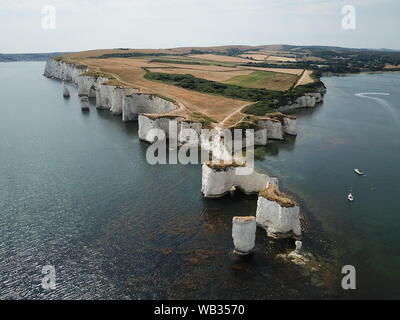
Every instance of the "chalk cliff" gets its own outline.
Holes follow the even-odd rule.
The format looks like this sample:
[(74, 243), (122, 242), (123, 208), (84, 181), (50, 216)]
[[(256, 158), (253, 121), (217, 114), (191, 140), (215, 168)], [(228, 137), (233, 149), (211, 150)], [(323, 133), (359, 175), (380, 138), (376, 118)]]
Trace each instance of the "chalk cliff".
[(289, 236), (300, 237), (302, 233), (300, 221), (300, 210), (298, 205), (293, 201), (282, 194), (276, 186), (272, 184), (268, 184), (266, 188), (262, 189), (259, 195), (257, 206), (257, 214), (256, 216), (257, 224), (266, 230), (269, 235), (275, 237), (280, 237)]
[(89, 102), (89, 98), (86, 96), (81, 96), (80, 98), (80, 102), (81, 110), (84, 111), (88, 111), (90, 110), (89, 106), (90, 106)]
[(246, 217), (233, 217), (232, 235), (233, 241), (234, 239), (235, 253), (241, 255), (245, 255), (251, 253), (255, 246), (256, 231), (257, 225), (255, 217), (250, 216)]
[(117, 86), (113, 86), (112, 90), (111, 91), (111, 106), (110, 111), (115, 115), (121, 115), (123, 112), (123, 108), (125, 96), (133, 94), (134, 92), (138, 92), (138, 90), (137, 89), (121, 87)]
[(143, 113), (167, 113), (178, 108), (176, 104), (159, 96), (151, 94), (143, 94), (137, 89), (107, 84), (111, 80), (105, 76), (93, 74), (86, 66), (65, 62), (56, 58), (52, 58), (47, 61), (44, 73), (46, 77), (72, 82), (76, 84), (78, 88), (78, 95), (96, 99), (96, 107), (99, 109), (111, 110), (109, 111), (116, 115), (122, 115), (123, 121), (137, 120), (138, 114)]
[(63, 97), (65, 98), (69, 98), (70, 96), (70, 94), (69, 90), (65, 84), (65, 82), (63, 82)]
[(109, 79), (104, 77), (96, 76), (88, 76), (84, 74), (78, 77), (78, 95), (81, 96), (87, 96), (90, 98), (96, 98), (96, 92), (100, 86), (108, 81), (109, 81)]
[(296, 136), (297, 134), (297, 121), (295, 118), (291, 118), (285, 117), (283, 120), (284, 124), (282, 128), (283, 128), (284, 133), (288, 135), (292, 135)]
[(268, 119), (262, 119), (257, 122), (258, 125), (266, 128), (267, 134), (268, 139), (279, 140), (283, 140), (283, 135), (284, 135), (282, 127), (282, 125), (279, 120), (272, 119), (266, 120)]
[(53, 78), (70, 82), (77, 84), (78, 82), (78, 77), (82, 74), (88, 71), (88, 67), (80, 65), (76, 65), (52, 58), (47, 61), (44, 73), (45, 77)]
[(258, 121), (258, 125), (266, 127), (269, 139), (283, 140), (285, 135), (297, 135), (297, 120), (296, 116), (284, 114), (280, 112), (275, 112), (267, 114), (267, 118), (262, 118)]
[(130, 95), (126, 95), (124, 98), (122, 114), (123, 115), (122, 120), (127, 121), (137, 120), (139, 114), (148, 113), (160, 114), (167, 113), (174, 110), (178, 108), (177, 105), (172, 102), (155, 95), (138, 93), (135, 93)]
[(228, 193), (233, 188), (237, 188), (246, 194), (250, 194), (259, 193), (267, 184), (277, 185), (278, 182), (277, 178), (272, 178), (265, 174), (259, 173), (253, 169), (251, 174), (244, 175), (238, 174), (237, 170), (240, 166), (233, 164), (221, 164), (221, 165), (210, 163), (204, 163), (202, 169), (202, 189), (203, 195), (207, 198), (216, 198), (221, 197)]
[(303, 108), (312, 108), (323, 102), (324, 96), (326, 94), (326, 90), (325, 86), (322, 86), (315, 91), (317, 92), (311, 92), (305, 93), (302, 95), (293, 100), (288, 101), (288, 103), (278, 108), (277, 111), (282, 112), (292, 111), (293, 110)]

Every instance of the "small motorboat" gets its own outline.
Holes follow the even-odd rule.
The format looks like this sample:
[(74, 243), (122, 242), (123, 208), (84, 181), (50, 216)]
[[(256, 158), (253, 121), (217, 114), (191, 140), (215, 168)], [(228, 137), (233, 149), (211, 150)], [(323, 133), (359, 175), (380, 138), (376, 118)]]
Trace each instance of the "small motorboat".
[(354, 198), (352, 193), (349, 193), (348, 198), (349, 201), (352, 202), (354, 201)]
[(363, 176), (364, 174), (361, 170), (357, 169), (354, 169), (354, 172), (358, 175)]

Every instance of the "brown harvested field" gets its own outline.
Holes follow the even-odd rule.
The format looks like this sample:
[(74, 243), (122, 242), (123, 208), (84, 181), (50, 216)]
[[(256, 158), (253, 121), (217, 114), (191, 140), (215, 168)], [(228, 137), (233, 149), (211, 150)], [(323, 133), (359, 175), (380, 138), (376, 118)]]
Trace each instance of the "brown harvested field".
[(293, 58), (278, 56), (274, 56), (270, 55), (272, 56), (268, 56), (267, 61), (273, 61), (290, 62), (296, 62), (296, 60), (297, 59)]
[(84, 59), (80, 61), (97, 71), (111, 74), (124, 85), (139, 89), (143, 93), (154, 94), (158, 94), (174, 100), (180, 105), (181, 109), (172, 113), (174, 114), (187, 115), (191, 112), (200, 112), (220, 122), (234, 112), (243, 108), (251, 103), (246, 101), (236, 100), (219, 96), (205, 94), (162, 83), (151, 81), (143, 78), (145, 71), (141, 68), (144, 66), (155, 66), (146, 60), (119, 58), (111, 58), (107, 59)]
[(188, 57), (205, 60), (208, 60), (220, 62), (242, 63), (248, 63), (250, 59), (246, 59), (237, 57), (228, 56), (224, 55), (204, 54), (195, 54), (193, 55), (188, 55)]
[(303, 73), (304, 69), (298, 69), (280, 68), (272, 68), (256, 67), (238, 66), (240, 68), (248, 69), (258, 71), (268, 71), (272, 72), (290, 74), (299, 76)]
[(226, 81), (236, 76), (247, 75), (253, 72), (252, 70), (239, 70), (241, 69), (222, 71), (214, 71), (198, 70), (191, 68), (148, 68), (152, 72), (157, 72), (173, 74), (190, 74), (196, 77), (219, 82)]
[(205, 71), (216, 72), (224, 72), (237, 71), (239, 70), (235, 67), (228, 67), (213, 65), (204, 65), (188, 64), (170, 63), (156, 62), (152, 62), (148, 64), (151, 67), (172, 68), (184, 69), (188, 69)]
[(254, 46), (240, 45), (227, 45), (225, 46), (202, 47), (181, 47), (169, 49), (171, 50), (182, 53), (189, 53), (193, 50), (200, 51), (207, 53), (211, 52), (209, 51), (216, 52), (225, 53), (228, 49), (237, 48), (243, 50), (249, 50), (254, 48)]
[(311, 76), (313, 72), (314, 71), (308, 70), (304, 70), (303, 74), (302, 75), (298, 81), (295, 86), (296, 87), (300, 85), (304, 85), (315, 82), (314, 81), (314, 80)]
[(243, 54), (239, 56), (245, 58), (249, 59), (253, 59), (253, 60), (265, 62), (265, 61), (268, 56), (269, 55), (261, 54)]
[(325, 59), (313, 56), (305, 56), (303, 57), (299, 60), (306, 61), (314, 61), (321, 62), (326, 61)]

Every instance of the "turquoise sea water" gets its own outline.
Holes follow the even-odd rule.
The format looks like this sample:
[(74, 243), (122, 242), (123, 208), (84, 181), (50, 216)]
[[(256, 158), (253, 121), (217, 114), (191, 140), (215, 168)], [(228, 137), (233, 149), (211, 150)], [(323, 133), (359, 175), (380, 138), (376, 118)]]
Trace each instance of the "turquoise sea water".
[[(75, 87), (70, 86), (72, 98), (64, 101), (60, 82), (42, 77), (44, 63), (20, 62), (0, 65), (0, 298), (54, 299), (58, 298), (147, 299), (166, 299), (212, 298), (229, 299), (307, 298), (326, 298), (331, 296), (325, 290), (313, 286), (297, 267), (280, 261), (276, 255), (293, 247), (292, 241), (271, 242), (262, 230), (257, 231), (257, 247), (253, 256), (247, 259), (239, 259), (232, 254), (231, 221), (234, 215), (255, 215), (257, 197), (240, 196), (215, 200), (204, 200), (201, 194), (201, 166), (151, 166), (146, 161), (145, 152), (148, 145), (138, 140), (136, 123), (122, 123), (119, 118), (92, 107), (90, 113), (81, 113)], [(304, 245), (317, 249), (319, 238), (329, 238), (334, 245), (335, 261), (354, 265), (357, 269), (358, 291), (349, 293), (338, 290), (332, 297), (399, 297), (399, 211), (400, 145), (399, 122), (400, 74), (375, 74), (323, 79), (328, 88), (325, 104), (314, 110), (301, 112), (299, 116), (299, 136), (285, 143), (275, 142), (265, 148), (266, 158), (257, 162), (258, 167), (278, 176), (283, 186), (301, 198), (308, 208), (306, 215), (311, 214), (322, 223), (323, 230), (313, 229), (312, 238), (306, 233)], [(51, 264), (56, 268), (57, 289), (45, 292), (41, 287), (41, 267)], [(390, 96), (371, 96), (382, 101), (354, 96), (363, 92), (387, 92)], [(351, 187), (356, 199), (351, 205), (345, 199)], [(355, 176), (352, 171), (357, 166), (368, 174), (364, 177)]]

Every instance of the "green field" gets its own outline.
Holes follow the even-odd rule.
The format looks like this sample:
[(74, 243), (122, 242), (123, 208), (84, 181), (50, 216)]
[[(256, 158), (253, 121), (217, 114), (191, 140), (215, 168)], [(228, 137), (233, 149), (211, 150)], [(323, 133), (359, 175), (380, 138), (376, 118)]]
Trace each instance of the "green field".
[(289, 90), (295, 84), (298, 79), (296, 75), (280, 73), (265, 71), (256, 71), (248, 75), (242, 75), (234, 77), (223, 83), (229, 84), (236, 85), (249, 88), (263, 88), (271, 90), (284, 91)]

